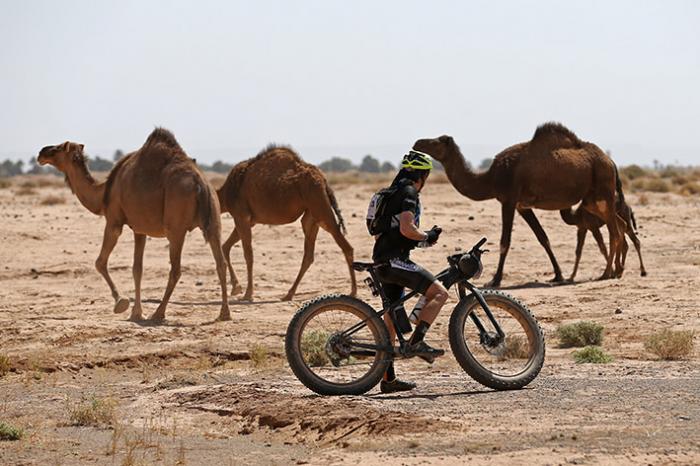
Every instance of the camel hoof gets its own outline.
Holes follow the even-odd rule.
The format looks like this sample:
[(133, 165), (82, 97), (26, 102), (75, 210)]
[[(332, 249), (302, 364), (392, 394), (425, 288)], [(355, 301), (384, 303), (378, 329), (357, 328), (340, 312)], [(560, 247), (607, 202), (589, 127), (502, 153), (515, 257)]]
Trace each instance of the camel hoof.
[(154, 322), (160, 322), (164, 321), (165, 317), (164, 313), (155, 312), (149, 319), (149, 321)]
[(646, 271), (642, 271), (641, 274), (642, 277), (646, 277), (647, 276), (647, 272)]
[(287, 294), (281, 298), (281, 301), (291, 301), (293, 297), (293, 294), (289, 294), (289, 293)]
[(119, 298), (115, 304), (113, 311), (116, 314), (122, 313), (126, 311), (129, 307), (130, 304), (129, 299), (125, 298)]
[(248, 294), (247, 292), (242, 298), (241, 300), (244, 301), (252, 301), (252, 293)]
[(226, 312), (228, 313), (223, 313), (218, 316), (216, 320), (218, 322), (229, 321), (233, 320), (232, 319), (230, 312)]
[(231, 290), (231, 294), (233, 295), (237, 295), (241, 293), (242, 291), (242, 287), (239, 285), (234, 285)]
[(551, 283), (562, 283), (565, 281), (564, 278), (560, 275), (556, 275), (550, 280), (548, 281)]
[(141, 313), (134, 315), (133, 313), (128, 319), (128, 321), (135, 322), (139, 322), (143, 321), (143, 317)]

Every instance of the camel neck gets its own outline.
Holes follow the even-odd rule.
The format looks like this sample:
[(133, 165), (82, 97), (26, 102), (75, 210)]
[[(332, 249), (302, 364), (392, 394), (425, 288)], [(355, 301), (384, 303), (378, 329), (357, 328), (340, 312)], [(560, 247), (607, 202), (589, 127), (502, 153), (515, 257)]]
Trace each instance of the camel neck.
[(456, 152), (443, 163), (449, 180), (454, 187), (463, 195), (473, 200), (479, 201), (494, 198), (496, 197), (491, 174), (491, 170), (480, 173), (476, 173), (468, 166), (466, 161), (460, 152)]
[(87, 170), (87, 168), (72, 166), (66, 172), (66, 179), (72, 191), (78, 198), (82, 205), (94, 214), (99, 215), (103, 215), (103, 207), (104, 183), (97, 183)]

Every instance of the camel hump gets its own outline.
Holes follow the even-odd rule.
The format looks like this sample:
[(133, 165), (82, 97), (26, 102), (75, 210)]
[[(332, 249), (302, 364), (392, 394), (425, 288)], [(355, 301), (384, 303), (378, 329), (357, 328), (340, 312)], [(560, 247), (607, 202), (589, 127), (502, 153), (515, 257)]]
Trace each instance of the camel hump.
[(547, 122), (537, 127), (531, 142), (535, 144), (543, 143), (548, 144), (555, 144), (559, 146), (582, 147), (584, 143), (574, 133), (559, 122)]
[(144, 148), (156, 145), (157, 144), (162, 144), (172, 148), (181, 149), (180, 146), (172, 132), (164, 128), (160, 127), (156, 127), (148, 137), (144, 144)]

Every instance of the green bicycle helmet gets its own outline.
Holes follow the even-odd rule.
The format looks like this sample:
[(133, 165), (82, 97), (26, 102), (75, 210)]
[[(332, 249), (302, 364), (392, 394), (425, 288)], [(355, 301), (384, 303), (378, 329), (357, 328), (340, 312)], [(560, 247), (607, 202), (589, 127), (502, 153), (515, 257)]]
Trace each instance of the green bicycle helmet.
[(425, 153), (414, 150), (410, 150), (403, 158), (401, 164), (401, 168), (407, 168), (415, 170), (432, 170), (433, 166), (433, 162), (431, 156)]

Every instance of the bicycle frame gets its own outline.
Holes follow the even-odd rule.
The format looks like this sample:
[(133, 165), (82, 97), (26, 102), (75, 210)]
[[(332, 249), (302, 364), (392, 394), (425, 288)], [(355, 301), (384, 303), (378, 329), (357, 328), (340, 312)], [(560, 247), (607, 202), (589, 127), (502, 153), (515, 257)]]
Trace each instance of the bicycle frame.
[[(498, 335), (495, 339), (491, 336), (474, 312), (469, 315), (479, 331), (481, 343), (492, 345), (497, 345), (504, 339), (505, 335), (478, 288), (465, 279), (459, 279), (452, 266), (439, 273), (436, 277), (448, 289), (457, 284), (460, 303), (469, 297), (473, 295), (482, 308)], [(419, 293), (413, 290), (394, 302), (389, 302), (374, 268), (369, 268), (370, 279), (368, 283), (374, 295), (380, 296), (382, 303), (382, 310), (375, 313), (381, 318), (388, 312), (392, 322), (397, 322), (396, 311), (402, 304)], [(369, 350), (382, 350), (387, 351), (391, 354), (397, 354), (392, 344), (390, 348), (380, 348), (375, 345), (371, 345), (353, 342), (352, 346)], [(349, 336), (366, 327), (368, 318), (341, 333), (343, 337)], [(395, 332), (399, 342), (399, 350), (398, 354), (402, 355), (406, 354), (407, 340), (400, 332)], [(364, 352), (351, 352), (355, 354), (364, 354)], [(470, 293), (466, 292), (467, 288)]]

